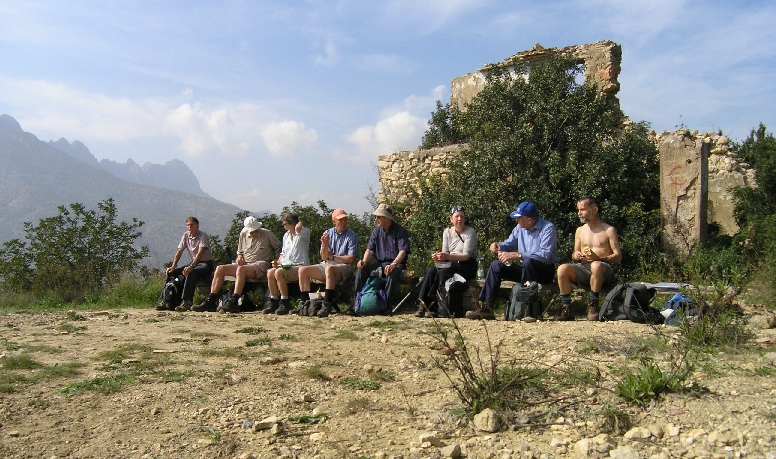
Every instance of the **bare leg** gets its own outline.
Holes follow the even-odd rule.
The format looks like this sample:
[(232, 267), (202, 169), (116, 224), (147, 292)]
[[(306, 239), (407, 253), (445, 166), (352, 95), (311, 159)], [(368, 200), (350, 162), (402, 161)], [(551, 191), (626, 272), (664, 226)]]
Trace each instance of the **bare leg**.
[(215, 270), (210, 292), (213, 294), (218, 294), (220, 291), (224, 283), (224, 276), (236, 276), (238, 265), (234, 264), (228, 264), (226, 265), (221, 265), (217, 266)]
[(279, 292), (278, 291), (278, 285), (276, 279), (276, 272), (280, 271), (276, 268), (271, 268), (266, 272), (268, 285), (271, 297), (277, 297)]
[[(561, 295), (566, 295), (570, 294), (572, 290), (571, 283), (576, 281), (576, 272), (571, 264), (563, 264), (558, 267), (557, 274), (559, 288)], [(591, 282), (592, 285), (592, 279)]]
[(255, 270), (252, 266), (248, 265), (238, 266), (235, 277), (236, 279), (234, 289), (234, 294), (238, 295), (242, 294), (246, 279), (253, 279), (258, 278)]
[(305, 292), (309, 292), (311, 285), (310, 285), (312, 278), (317, 280), (324, 281), (325, 279), (324, 275), (319, 270), (318, 266), (303, 266), (299, 268), (298, 275), (299, 279), (298, 282), (300, 291)]
[(590, 281), (591, 291), (597, 293), (601, 291), (604, 281), (605, 267), (603, 263), (599, 261), (592, 262), (590, 267), (591, 271), (591, 279)]
[(275, 271), (274, 276), (274, 283), (276, 284), (276, 288), (280, 290), (280, 295), (283, 296), (288, 297), (288, 286), (284, 276), (280, 269)]
[(342, 277), (340, 269), (334, 266), (327, 266), (325, 270), (326, 289), (331, 290), (336, 289), (336, 284), (340, 281)]

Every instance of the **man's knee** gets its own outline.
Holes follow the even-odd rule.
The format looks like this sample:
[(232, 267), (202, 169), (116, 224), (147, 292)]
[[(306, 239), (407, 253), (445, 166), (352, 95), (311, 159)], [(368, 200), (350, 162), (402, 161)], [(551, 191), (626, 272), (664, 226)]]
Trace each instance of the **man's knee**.
[(333, 266), (327, 266), (325, 270), (325, 275), (324, 273), (325, 280), (329, 280), (335, 282), (335, 283), (340, 281), (341, 276), (340, 275), (340, 271), (337, 267)]
[(572, 264), (567, 263), (560, 265), (557, 269), (557, 275), (558, 279), (562, 278), (572, 280), (572, 281), (576, 279), (576, 272)]

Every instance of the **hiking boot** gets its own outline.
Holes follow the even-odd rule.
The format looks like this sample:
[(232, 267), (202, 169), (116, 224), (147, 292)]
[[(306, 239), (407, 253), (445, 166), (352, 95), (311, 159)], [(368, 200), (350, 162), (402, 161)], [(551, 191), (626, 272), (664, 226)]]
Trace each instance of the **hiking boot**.
[(495, 316), (493, 312), (493, 308), (492, 304), (485, 302), (479, 302), (479, 305), (475, 311), (467, 311), (465, 316), (467, 319), (478, 320), (494, 320)]
[(232, 295), (222, 304), (218, 312), (225, 313), (236, 313), (240, 312), (239, 306), (239, 302), (240, 296), (238, 295)]
[(588, 300), (587, 313), (587, 321), (599, 321), (599, 313), (598, 302), (593, 300)]
[(333, 309), (333, 303), (327, 301), (323, 301), (322, 306), (322, 308), (318, 311), (317, 316), (317, 317), (322, 318), (328, 317), (331, 313)]
[(562, 309), (560, 314), (552, 319), (555, 321), (571, 321), (575, 320), (574, 314), (571, 311), (570, 304), (562, 304)]
[(525, 316), (522, 320), (522, 322), (527, 323), (534, 323), (538, 320), (537, 319), (530, 316)]
[(280, 299), (279, 302), (279, 307), (273, 312), (277, 315), (288, 315), (291, 309), (290, 303), (288, 299)]
[(273, 314), (278, 309), (280, 301), (280, 299), (274, 298), (268, 298), (266, 302), (265, 303), (265, 307), (260, 311), (264, 314)]
[(183, 300), (181, 304), (175, 308), (175, 311), (181, 312), (190, 311), (192, 308), (192, 302), (188, 300)]
[(218, 295), (210, 293), (202, 302), (192, 307), (191, 310), (197, 312), (213, 312), (217, 311), (218, 303), (217, 305)]
[(430, 310), (426, 310), (428, 311), (425, 311), (424, 316), (426, 318), (436, 318), (437, 316), (438, 315), (434, 312)]
[(155, 310), (160, 311), (167, 311), (174, 310), (174, 308), (170, 308), (162, 299), (155, 307)]
[(415, 317), (422, 318), (425, 314), (427, 309), (425, 304), (422, 300), (418, 300), (418, 310), (414, 313)]

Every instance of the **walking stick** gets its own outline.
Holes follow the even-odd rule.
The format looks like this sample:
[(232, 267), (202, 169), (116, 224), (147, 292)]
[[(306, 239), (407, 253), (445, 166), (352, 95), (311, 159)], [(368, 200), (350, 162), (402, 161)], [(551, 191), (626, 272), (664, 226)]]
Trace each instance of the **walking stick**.
[(410, 291), (399, 303), (391, 312), (391, 314), (392, 314), (396, 313), (405, 302), (411, 295), (414, 291), (422, 282), (422, 277), (420, 280)]

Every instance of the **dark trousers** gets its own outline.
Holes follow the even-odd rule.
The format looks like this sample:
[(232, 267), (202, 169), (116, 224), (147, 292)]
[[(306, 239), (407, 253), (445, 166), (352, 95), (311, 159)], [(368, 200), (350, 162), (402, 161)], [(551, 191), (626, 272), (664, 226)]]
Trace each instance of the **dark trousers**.
[[(213, 261), (206, 261), (204, 262), (200, 262), (193, 267), (186, 278), (182, 295), (182, 300), (193, 301), (194, 293), (199, 280), (205, 278), (212, 276), (214, 270)], [(182, 274), (184, 269), (187, 266), (183, 266), (175, 269), (170, 275), (174, 277)]]
[[(439, 311), (434, 306), (437, 302), (437, 293), (448, 302), (448, 306), (462, 304), (462, 297), (467, 288), (459, 289), (452, 289), (448, 298), (445, 288), (445, 283), (456, 274), (462, 275), (467, 281), (474, 278), (476, 274), (477, 264), (475, 258), (470, 258), (466, 261), (462, 262), (451, 262), (451, 267), (440, 269), (433, 267), (429, 268), (423, 278), (418, 298), (423, 301), (428, 308), (434, 312)], [(449, 312), (453, 312), (460, 318), (462, 311), (455, 310)], [(452, 309), (460, 309), (456, 307)]]
[[(385, 266), (390, 265), (392, 261), (386, 261), (382, 262), (373, 262), (365, 265), (363, 269), (357, 269), (355, 277), (356, 291), (357, 292), (361, 291), (368, 277), (383, 277), (383, 286), (389, 301), (390, 301), (393, 284), (400, 279), (404, 266), (403, 264), (396, 265), (394, 269), (389, 276), (385, 277), (384, 270)], [(374, 271), (378, 268), (381, 268), (381, 275), (379, 276), (374, 275)]]
[(518, 281), (522, 283), (535, 281), (542, 284), (552, 282), (555, 274), (555, 265), (543, 263), (529, 258), (524, 260), (522, 264), (515, 263), (510, 266), (507, 266), (496, 259), (491, 263), (482, 289), (479, 296), (479, 301), (484, 301), (489, 303), (493, 303), (500, 286), (502, 280)]

